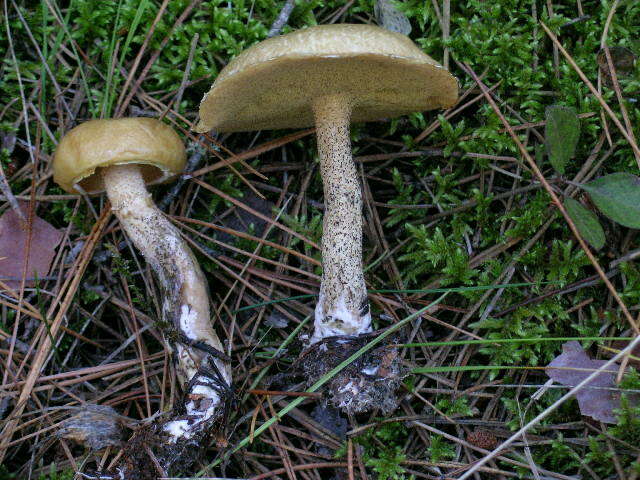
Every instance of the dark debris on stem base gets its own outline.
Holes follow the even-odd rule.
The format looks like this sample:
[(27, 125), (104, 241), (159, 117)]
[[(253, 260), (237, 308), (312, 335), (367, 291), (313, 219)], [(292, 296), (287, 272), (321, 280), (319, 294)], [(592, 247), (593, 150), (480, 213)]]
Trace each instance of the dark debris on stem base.
[[(353, 414), (379, 410), (384, 414), (389, 414), (397, 408), (399, 402), (396, 393), (408, 371), (402, 366), (398, 350), (394, 345), (396, 339), (391, 336), (382, 345), (366, 352), (338, 373), (325, 385), (324, 394), (326, 399), (337, 408), (349, 414)], [(328, 337), (312, 345), (300, 355), (300, 368), (310, 387), (325, 374), (347, 359), (362, 347), (376, 335), (376, 332), (353, 337)]]

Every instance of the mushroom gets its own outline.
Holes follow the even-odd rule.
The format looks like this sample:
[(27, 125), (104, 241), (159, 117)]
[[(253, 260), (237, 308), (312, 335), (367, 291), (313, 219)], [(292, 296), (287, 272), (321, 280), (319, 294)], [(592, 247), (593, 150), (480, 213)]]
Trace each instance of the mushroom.
[(211, 325), (207, 282), (193, 254), (177, 230), (156, 206), (146, 188), (146, 184), (157, 184), (171, 179), (183, 170), (186, 159), (185, 148), (179, 136), (172, 129), (156, 119), (146, 118), (124, 118), (88, 121), (72, 129), (60, 141), (53, 161), (54, 179), (66, 192), (96, 194), (106, 191), (114, 213), (130, 239), (141, 252), (157, 276), (163, 294), (162, 311), (165, 340), (177, 360), (177, 372), (185, 388), (185, 415), (165, 422), (161, 428), (168, 438), (168, 443), (185, 442), (205, 434), (227, 401), (225, 394), (230, 391), (231, 373), (222, 345)]
[(332, 336), (354, 336), (371, 331), (371, 320), (362, 266), (362, 210), (361, 187), (351, 153), (349, 122), (370, 121), (415, 112), (451, 106), (457, 100), (458, 88), (456, 78), (424, 53), (406, 36), (371, 25), (338, 24), (313, 27), (265, 40), (244, 51), (221, 71), (200, 105), (200, 121), (195, 130), (202, 133), (211, 130), (227, 132), (306, 127), (315, 125), (325, 197), (325, 213), (323, 222), (322, 257), (323, 272), (319, 298), (315, 311), (313, 342)]

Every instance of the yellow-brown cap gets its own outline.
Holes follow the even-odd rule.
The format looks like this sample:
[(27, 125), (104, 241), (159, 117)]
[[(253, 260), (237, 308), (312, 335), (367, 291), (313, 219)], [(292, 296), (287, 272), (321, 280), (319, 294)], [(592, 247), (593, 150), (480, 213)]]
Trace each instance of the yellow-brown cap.
[(115, 119), (93, 120), (80, 124), (67, 133), (60, 141), (53, 160), (54, 181), (68, 193), (78, 193), (74, 187), (78, 185), (88, 193), (93, 194), (104, 191), (102, 176), (95, 170), (113, 165), (139, 164), (147, 184), (163, 183), (183, 171), (186, 161), (186, 154), (183, 142), (174, 130), (157, 119), (140, 117)]
[(194, 130), (204, 132), (214, 129), (223, 132), (286, 128), (300, 128), (314, 125), (311, 103), (320, 96), (338, 93), (348, 95), (353, 103), (352, 121), (367, 121), (409, 113), (452, 106), (458, 98), (458, 86), (456, 79), (445, 69), (423, 52), (406, 36), (371, 25), (336, 24), (312, 27), (265, 40), (244, 51), (221, 71), (211, 89), (204, 97), (200, 106), (200, 122)]

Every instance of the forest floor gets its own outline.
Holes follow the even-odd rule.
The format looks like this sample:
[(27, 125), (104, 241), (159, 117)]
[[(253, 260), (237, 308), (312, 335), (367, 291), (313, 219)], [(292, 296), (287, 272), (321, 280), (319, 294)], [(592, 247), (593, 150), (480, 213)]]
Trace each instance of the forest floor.
[[(0, 479), (67, 480), (107, 468), (121, 450), (118, 441), (98, 452), (64, 434), (65, 424), (87, 403), (111, 407), (125, 440), (142, 420), (175, 405), (181, 394), (158, 326), (161, 304), (154, 277), (106, 207), (106, 198), (69, 196), (52, 181), (52, 155), (63, 134), (87, 119), (126, 116), (156, 116), (175, 128), (187, 144), (193, 173), (173, 197), (170, 185), (154, 188), (154, 198), (190, 242), (209, 281), (214, 328), (231, 354), (237, 405), (224, 420), (227, 433), (211, 441), (193, 472), (209, 477), (314, 479), (452, 479), (456, 478), (633, 479), (640, 478), (640, 348), (608, 366), (610, 386), (565, 399), (572, 386), (616, 355), (637, 336), (640, 320), (639, 170), (640, 100), (640, 3), (632, 0), (486, 0), (377, 2), (382, 9), (398, 8), (393, 19), (376, 17), (373, 0), (328, 1), (116, 0), (5, 0), (0, 18), (0, 164), (2, 168), (2, 213), (9, 215), (15, 198), (30, 219), (41, 218), (57, 228), (42, 234), (42, 250), (57, 244), (49, 273), (38, 279), (3, 283), (0, 295)], [(461, 100), (451, 109), (352, 126), (353, 153), (363, 186), (365, 271), (375, 329), (381, 330), (407, 320), (396, 341), (406, 371), (397, 411), (347, 416), (332, 409), (294, 372), (305, 334), (310, 333), (320, 274), (323, 195), (313, 130), (221, 134), (213, 142), (192, 132), (200, 100), (219, 72), (237, 53), (265, 38), (272, 26), (284, 33), (316, 24), (365, 23), (407, 26), (414, 42), (459, 78)], [(548, 365), (555, 360), (569, 373), (570, 381), (550, 381)], [(8, 260), (7, 242), (23, 243), (0, 228), (2, 262)]]

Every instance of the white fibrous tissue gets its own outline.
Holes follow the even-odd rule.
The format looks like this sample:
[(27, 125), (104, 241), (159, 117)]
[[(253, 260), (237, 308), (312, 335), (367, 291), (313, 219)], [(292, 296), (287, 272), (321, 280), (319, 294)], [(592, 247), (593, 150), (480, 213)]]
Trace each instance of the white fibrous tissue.
[(353, 381), (351, 381), (338, 389), (339, 393), (343, 393), (348, 392), (353, 393), (357, 393), (357, 388), (354, 384)]
[(196, 323), (198, 314), (196, 310), (192, 309), (187, 305), (182, 305), (181, 308), (180, 323), (180, 327), (183, 333), (191, 340), (197, 340), (197, 336), (193, 330), (193, 327)]
[[(371, 317), (369, 312), (365, 316), (353, 315), (347, 307), (344, 294), (343, 293), (331, 312), (324, 312), (322, 307), (324, 300), (324, 296), (320, 294), (315, 312), (314, 333), (311, 342), (313, 344), (326, 337), (348, 335), (355, 336), (371, 332)], [(328, 315), (342, 322), (338, 327), (336, 322), (325, 323), (324, 318)]]
[(372, 376), (376, 374), (378, 370), (378, 367), (370, 367), (362, 369), (362, 373)]
[(163, 428), (166, 433), (169, 434), (171, 443), (175, 443), (179, 438), (189, 439), (193, 433), (189, 427), (189, 422), (186, 420), (175, 420), (165, 424), (164, 428)]
[[(194, 386), (189, 395), (190, 399), (185, 406), (189, 419), (174, 420), (166, 424), (162, 429), (170, 436), (170, 443), (175, 443), (179, 440), (187, 440), (193, 437), (199, 430), (203, 423), (212, 418), (220, 404), (220, 398), (218, 394), (212, 387), (205, 384), (200, 384)], [(209, 380), (205, 378), (201, 378), (196, 381), (204, 383)]]

